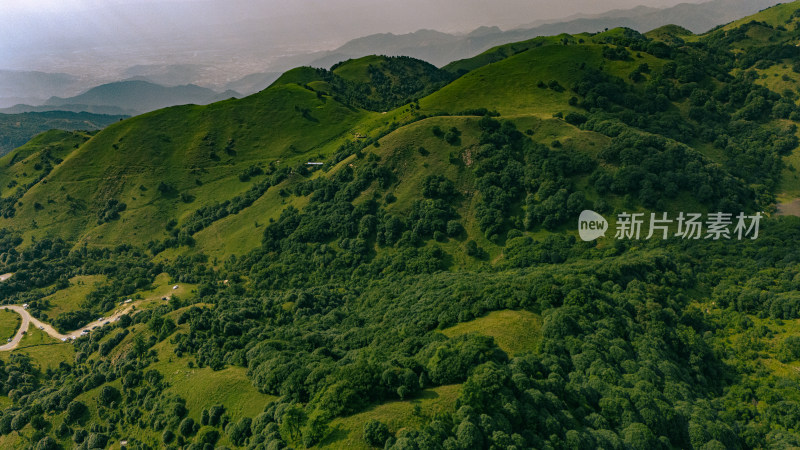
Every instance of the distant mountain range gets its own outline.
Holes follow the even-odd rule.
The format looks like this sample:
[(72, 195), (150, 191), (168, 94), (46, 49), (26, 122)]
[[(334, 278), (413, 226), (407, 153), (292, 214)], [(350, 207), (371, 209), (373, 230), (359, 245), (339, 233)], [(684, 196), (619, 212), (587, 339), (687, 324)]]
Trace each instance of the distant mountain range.
[(334, 50), (282, 58), (278, 63), (279, 67), (288, 68), (303, 64), (327, 68), (339, 61), (374, 54), (411, 56), (441, 66), (453, 61), (471, 57), (497, 45), (530, 39), (539, 36), (557, 35), (563, 33), (598, 32), (608, 28), (625, 27), (644, 32), (669, 24), (679, 25), (697, 34), (776, 4), (776, 0), (713, 0), (708, 2), (697, 4), (684, 3), (664, 9), (644, 7), (612, 11), (598, 15), (574, 16), (555, 23), (532, 22), (529, 26), (503, 31), (496, 27), (481, 27), (468, 34), (459, 35), (430, 30), (420, 30), (413, 33), (398, 35), (388, 33), (371, 35), (353, 40)]
[(220, 93), (210, 89), (191, 84), (180, 86), (167, 87), (141, 80), (129, 80), (100, 85), (76, 96), (65, 98), (53, 96), (42, 105), (34, 106), (23, 104), (0, 110), (3, 113), (13, 113), (36, 112), (59, 110), (108, 114), (116, 114), (135, 115), (174, 105), (187, 104), (207, 104), (233, 97), (240, 97), (239, 93), (230, 90)]
[(37, 71), (22, 71), (0, 70), (0, 108), (7, 107), (20, 103), (39, 104), (54, 95), (74, 95), (91, 87), (78, 77), (64, 73), (49, 73)]

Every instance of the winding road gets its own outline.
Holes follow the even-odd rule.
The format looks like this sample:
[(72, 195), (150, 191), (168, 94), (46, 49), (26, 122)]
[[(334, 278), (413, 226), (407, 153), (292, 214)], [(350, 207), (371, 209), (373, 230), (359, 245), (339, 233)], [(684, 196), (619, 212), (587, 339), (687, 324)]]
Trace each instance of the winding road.
[(90, 323), (82, 328), (65, 334), (61, 334), (50, 325), (35, 318), (25, 309), (21, 306), (17, 305), (1, 305), (0, 309), (11, 310), (21, 315), (22, 321), (20, 328), (10, 342), (0, 346), (0, 351), (9, 351), (18, 347), (20, 342), (31, 324), (38, 328), (57, 340), (64, 341), (77, 338), (86, 333), (83, 332), (117, 321), (122, 316), (133, 310), (133, 304), (129, 304), (126, 308), (121, 309), (117, 311), (112, 315)]
[[(11, 351), (18, 347), (22, 339), (32, 324), (52, 337), (60, 341), (66, 341), (78, 338), (91, 330), (117, 321), (124, 315), (130, 312), (140, 301), (128, 303), (108, 317), (104, 317), (88, 324), (82, 328), (65, 334), (61, 334), (50, 325), (35, 318), (26, 310), (24, 306), (16, 305), (0, 305), (0, 310), (8, 310), (16, 312), (22, 317), (22, 321), (17, 332), (11, 340), (0, 346), (0, 351)], [(5, 281), (11, 277), (13, 273), (0, 274), (0, 282)]]

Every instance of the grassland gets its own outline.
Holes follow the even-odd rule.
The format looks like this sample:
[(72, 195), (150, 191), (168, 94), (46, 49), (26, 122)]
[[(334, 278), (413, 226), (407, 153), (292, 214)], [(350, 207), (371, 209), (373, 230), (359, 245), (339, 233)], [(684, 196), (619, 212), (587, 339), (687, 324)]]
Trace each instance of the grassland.
[(393, 433), (403, 428), (412, 428), (423, 423), (426, 417), (432, 417), (439, 412), (452, 412), (455, 408), (456, 400), (459, 394), (460, 385), (447, 385), (429, 389), (423, 390), (416, 398), (402, 401), (394, 401), (374, 406), (360, 413), (346, 417), (334, 419), (330, 425), (331, 432), (317, 447), (326, 448), (370, 449), (363, 439), (363, 424), (370, 420), (378, 420), (386, 424)]
[(7, 310), (0, 310), (0, 342), (4, 342), (8, 339), (13, 337), (16, 334), (21, 322), (21, 317), (15, 312)]
[(473, 333), (494, 338), (498, 346), (510, 356), (514, 356), (522, 353), (535, 351), (541, 339), (541, 331), (542, 319), (537, 315), (527, 311), (500, 310), (492, 312), (485, 316), (444, 329), (442, 333), (449, 337), (454, 337)]
[(74, 311), (81, 309), (81, 303), (85, 300), (86, 296), (96, 288), (107, 282), (107, 277), (100, 275), (87, 275), (85, 276), (76, 276), (68, 280), (70, 284), (68, 288), (60, 290), (44, 298), (52, 306), (47, 311), (48, 315), (55, 317), (62, 313)]
[(63, 343), (54, 339), (42, 331), (31, 325), (17, 348), (10, 352), (0, 352), (0, 359), (6, 360), (13, 354), (24, 354), (30, 357), (34, 365), (42, 371), (56, 368), (63, 362), (71, 364), (74, 360), (75, 349), (70, 343)]

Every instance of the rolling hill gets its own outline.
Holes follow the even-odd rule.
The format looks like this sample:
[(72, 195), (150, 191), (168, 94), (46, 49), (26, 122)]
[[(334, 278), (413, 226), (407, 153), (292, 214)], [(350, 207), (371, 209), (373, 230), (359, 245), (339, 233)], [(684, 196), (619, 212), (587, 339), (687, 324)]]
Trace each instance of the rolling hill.
[[(245, 98), (165, 108), (116, 122), (99, 131), (47, 131), (0, 159), (0, 274), (14, 274), (0, 283), (3, 303), (24, 304), (33, 315), (61, 330), (76, 330), (134, 302), (136, 310), (71, 342), (56, 342), (31, 329), (16, 351), (0, 354), (0, 448), (184, 448), (782, 448), (800, 445), (796, 369), (800, 366), (798, 217), (773, 215), (776, 203), (800, 196), (798, 147), (800, 3), (793, 1), (699, 35), (672, 25), (642, 33), (628, 27), (536, 38), (498, 46), (440, 68), (411, 57), (370, 56), (344, 60), (327, 69), (300, 67), (286, 72), (267, 88)], [(760, 235), (686, 238), (674, 223), (655, 237), (613, 235), (629, 212), (651, 219), (687, 213), (754, 216), (761, 212)], [(578, 238), (577, 217), (588, 208), (610, 218), (607, 236), (588, 242)]]

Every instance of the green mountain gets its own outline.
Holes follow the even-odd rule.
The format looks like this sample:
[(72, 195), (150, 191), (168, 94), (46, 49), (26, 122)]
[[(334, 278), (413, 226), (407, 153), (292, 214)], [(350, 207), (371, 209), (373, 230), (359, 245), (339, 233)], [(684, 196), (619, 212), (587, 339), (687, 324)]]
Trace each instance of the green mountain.
[[(345, 61), (327, 70), (302, 67), (286, 72), (268, 88), (245, 98), (162, 109), (111, 124), (99, 132), (49, 131), (0, 159), (0, 296), (55, 329), (31, 327), (15, 349), (0, 353), (0, 448), (375, 448), (785, 448), (799, 446), (797, 369), (800, 365), (798, 218), (790, 215), (800, 194), (798, 132), (800, 1), (779, 6), (700, 35), (669, 25), (645, 34), (629, 29), (546, 37), (504, 45), (440, 69), (414, 58), (373, 56)], [(641, 236), (616, 238), (626, 213), (641, 213), (646, 225), (663, 214), (698, 213), (708, 218), (717, 213), (732, 214), (728, 237), (688, 239), (643, 226)], [(605, 236), (587, 243), (578, 237), (577, 217), (588, 208), (611, 220)], [(753, 228), (734, 230), (736, 216), (763, 214), (756, 239)], [(15, 313), (0, 311), (0, 332), (11, 337), (18, 326)], [(75, 331), (74, 342), (52, 338)]]
[(100, 115), (87, 113), (78, 113), (63, 111), (51, 111), (53, 112), (13, 114), (0, 114), (0, 155), (3, 155), (24, 144), (37, 134), (53, 129), (70, 130), (98, 130), (127, 116)]

